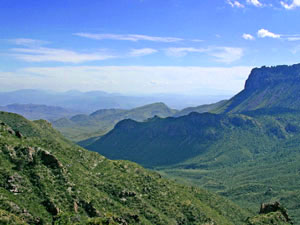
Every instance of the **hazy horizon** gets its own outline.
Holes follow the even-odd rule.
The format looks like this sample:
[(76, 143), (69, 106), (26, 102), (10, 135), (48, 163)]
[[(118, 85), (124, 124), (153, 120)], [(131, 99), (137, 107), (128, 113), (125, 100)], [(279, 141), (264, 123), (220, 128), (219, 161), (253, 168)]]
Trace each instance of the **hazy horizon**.
[(235, 94), (220, 95), (186, 95), (178, 93), (173, 93), (165, 94), (167, 93), (147, 94), (133, 94), (111, 93), (100, 91), (94, 91), (84, 92), (76, 90), (70, 90), (62, 92), (57, 92), (52, 90), (34, 89), (19, 89), (19, 90), (4, 92), (6, 91), (0, 91), (0, 106), (19, 105), (26, 105), (31, 104), (36, 105), (59, 106), (68, 109), (73, 109), (87, 113), (90, 113), (100, 109), (109, 108), (117, 108), (130, 109), (155, 103), (161, 102), (172, 108), (180, 110), (184, 108), (214, 103), (231, 98)]

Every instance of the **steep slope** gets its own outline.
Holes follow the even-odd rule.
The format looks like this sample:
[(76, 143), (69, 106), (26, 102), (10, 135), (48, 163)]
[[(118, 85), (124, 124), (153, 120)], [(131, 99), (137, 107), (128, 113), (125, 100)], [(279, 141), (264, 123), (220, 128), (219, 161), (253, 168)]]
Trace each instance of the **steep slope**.
[(42, 105), (30, 104), (12, 104), (10, 105), (4, 106), (0, 106), (0, 110), (3, 111), (16, 113), (21, 115), (30, 120), (34, 120), (43, 119), (50, 121), (53, 121), (63, 117), (70, 117), (75, 115), (79, 113), (79, 111), (77, 111), (66, 109), (61, 107), (53, 106)]
[(122, 161), (111, 161), (96, 153), (89, 152), (67, 141), (45, 121), (39, 121), (31, 122), (15, 114), (0, 112), (0, 119), (0, 177), (0, 213), (2, 221), (10, 221), (16, 224), (116, 224), (224, 224), (243, 224), (249, 214), (242, 210), (226, 199), (197, 188), (180, 185), (163, 178), (157, 173), (148, 171), (133, 163)]
[(129, 110), (117, 109), (102, 109), (95, 112), (89, 115), (81, 114), (73, 116), (69, 119), (63, 118), (53, 122), (53, 126), (64, 134), (68, 138), (73, 141), (79, 141), (84, 140), (91, 137), (101, 136), (105, 133), (112, 129), (116, 123), (124, 119), (132, 119), (138, 121), (143, 121), (154, 116), (165, 117), (172, 116), (178, 111), (171, 109), (163, 103), (154, 103)]
[(223, 107), (216, 111), (221, 112), (239, 112), (253, 110), (261, 108), (270, 108), (279, 107), (281, 108), (300, 109), (300, 64), (296, 64), (291, 66), (282, 65), (284, 66), (267, 67), (257, 68), (253, 69), (247, 81), (246, 82), (244, 90), (235, 96)]

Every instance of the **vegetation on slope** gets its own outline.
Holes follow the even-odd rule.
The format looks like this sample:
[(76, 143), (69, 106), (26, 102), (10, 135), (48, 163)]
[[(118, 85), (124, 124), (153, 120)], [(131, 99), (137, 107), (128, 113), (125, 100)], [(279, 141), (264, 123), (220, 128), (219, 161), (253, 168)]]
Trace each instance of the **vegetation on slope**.
[(296, 221), (300, 221), (299, 207), (298, 202), (300, 180), (300, 167), (299, 163), (300, 157), (298, 146), (300, 137), (300, 117), (298, 111), (277, 108), (275, 109), (254, 111), (243, 114), (216, 115), (207, 113), (203, 114), (194, 113), (184, 117), (163, 119), (157, 118), (147, 122), (141, 123), (130, 120), (123, 121), (116, 125), (115, 129), (86, 148), (102, 153), (111, 159), (125, 159), (134, 161), (144, 166), (159, 170), (168, 176), (190, 184), (196, 184), (219, 193), (234, 200), (242, 206), (255, 212), (258, 205), (263, 201), (269, 201), (278, 200), (286, 206)]
[(122, 161), (111, 161), (97, 153), (89, 152), (67, 141), (45, 121), (39, 121), (31, 122), (15, 114), (0, 112), (0, 160), (1, 164), (0, 171), (0, 213), (6, 217), (8, 221), (16, 221), (16, 224), (52, 224), (160, 224), (243, 224), (249, 214), (226, 199), (197, 188), (180, 185), (163, 178), (157, 173), (148, 171), (133, 163)]

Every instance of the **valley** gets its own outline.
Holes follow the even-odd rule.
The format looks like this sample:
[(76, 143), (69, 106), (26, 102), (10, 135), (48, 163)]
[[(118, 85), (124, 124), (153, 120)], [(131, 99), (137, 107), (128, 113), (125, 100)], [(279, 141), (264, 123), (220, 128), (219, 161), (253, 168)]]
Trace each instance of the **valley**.
[(0, 225), (300, 225), (300, 0), (60, 0), (42, 1), (32, 0), (0, 0)]

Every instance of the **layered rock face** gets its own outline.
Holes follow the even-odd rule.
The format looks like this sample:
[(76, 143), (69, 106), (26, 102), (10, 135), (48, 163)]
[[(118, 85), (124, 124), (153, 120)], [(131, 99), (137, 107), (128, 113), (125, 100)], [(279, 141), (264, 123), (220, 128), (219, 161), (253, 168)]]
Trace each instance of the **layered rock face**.
[(249, 77), (246, 82), (245, 86), (245, 90), (250, 91), (254, 91), (258, 89), (265, 88), (269, 86), (278, 85), (289, 82), (293, 83), (300, 82), (300, 64), (296, 64), (291, 66), (282, 65), (284, 66), (266, 67), (256, 68), (252, 70)]
[(228, 101), (228, 103), (218, 110), (221, 112), (229, 112), (233, 113), (254, 110), (264, 108), (278, 108), (293, 109), (300, 110), (300, 64), (296, 64), (291, 66), (286, 66), (266, 67), (256, 68), (252, 70), (245, 84), (245, 89)]

